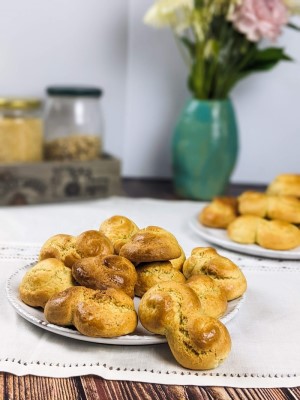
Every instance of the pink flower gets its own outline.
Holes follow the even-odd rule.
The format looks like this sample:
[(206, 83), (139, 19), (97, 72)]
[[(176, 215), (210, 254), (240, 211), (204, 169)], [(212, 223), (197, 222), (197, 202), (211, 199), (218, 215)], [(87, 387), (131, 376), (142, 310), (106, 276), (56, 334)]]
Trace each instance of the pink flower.
[(282, 26), (288, 22), (288, 11), (282, 0), (242, 0), (242, 1), (229, 17), (238, 31), (246, 35), (247, 39), (251, 41), (256, 42), (264, 38), (274, 41), (280, 35)]

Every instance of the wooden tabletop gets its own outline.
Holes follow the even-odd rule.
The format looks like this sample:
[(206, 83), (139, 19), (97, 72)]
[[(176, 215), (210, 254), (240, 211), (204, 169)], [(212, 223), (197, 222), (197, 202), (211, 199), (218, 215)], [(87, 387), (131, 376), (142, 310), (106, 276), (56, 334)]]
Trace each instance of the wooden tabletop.
[[(268, 389), (247, 389), (215, 387), (185, 386), (167, 385), (122, 381), (105, 380), (96, 376), (87, 376), (67, 378), (51, 378), (32, 376), (19, 377), (12, 374), (0, 372), (0, 400), (10, 400), (14, 399), (27, 400), (103, 400), (117, 400), (121, 399), (130, 400), (148, 399), (163, 400), (214, 400), (260, 400), (284, 399), (291, 400), (300, 399), (300, 386), (296, 388)], [(178, 199), (173, 192), (172, 183), (168, 180), (142, 180), (124, 179), (123, 184), (124, 194), (130, 197), (149, 197), (165, 199)], [(231, 185), (227, 188), (226, 195), (237, 195), (247, 189), (263, 190), (263, 186), (251, 185)]]
[[(124, 195), (135, 198), (148, 197), (160, 199), (179, 200), (181, 199), (174, 192), (173, 188), (172, 181), (168, 179), (123, 179), (122, 183)], [(238, 184), (230, 184), (226, 189), (225, 195), (234, 196), (238, 195), (244, 191), (248, 190), (265, 191), (265, 185), (249, 184)]]

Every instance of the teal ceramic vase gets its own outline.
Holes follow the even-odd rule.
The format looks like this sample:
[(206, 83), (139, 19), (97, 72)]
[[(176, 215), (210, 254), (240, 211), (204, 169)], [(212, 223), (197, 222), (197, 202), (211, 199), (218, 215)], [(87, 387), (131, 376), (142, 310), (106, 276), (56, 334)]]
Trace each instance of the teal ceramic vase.
[(179, 196), (184, 198), (202, 200), (210, 200), (214, 197), (223, 193), (228, 183), (236, 161), (238, 153), (238, 133), (234, 109), (230, 99), (222, 100), (203, 100), (191, 99), (186, 104), (177, 122), (172, 142), (173, 174), (174, 189)]

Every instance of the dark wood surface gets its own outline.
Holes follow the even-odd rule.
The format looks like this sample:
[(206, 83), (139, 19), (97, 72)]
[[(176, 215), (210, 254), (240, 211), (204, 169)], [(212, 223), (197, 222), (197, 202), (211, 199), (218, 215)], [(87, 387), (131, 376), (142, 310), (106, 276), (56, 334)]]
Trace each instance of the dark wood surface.
[(21, 377), (17, 377), (10, 374), (0, 374), (0, 399), (10, 399), (59, 400), (117, 400), (121, 399), (128, 400), (238, 400), (294, 400), (300, 398), (300, 388), (278, 389), (245, 389), (214, 387), (182, 386), (153, 384), (123, 381), (117, 381), (105, 380), (96, 376), (76, 377), (67, 379), (63, 378), (58, 379), (29, 376)]
[[(154, 384), (125, 381), (119, 381), (105, 380), (96, 376), (89, 376), (66, 378), (53, 378), (30, 376), (19, 377), (9, 373), (0, 373), (0, 400), (49, 400), (114, 400), (118, 399), (133, 400), (209, 400), (285, 400), (291, 400), (300, 399), (300, 387), (295, 388), (269, 389), (247, 389), (215, 387), (182, 386)], [(125, 195), (136, 198), (143, 197), (149, 197), (165, 199), (180, 199), (174, 194), (172, 185), (169, 180), (145, 180), (123, 179), (123, 191)], [(235, 196), (245, 190), (252, 189), (263, 191), (264, 187), (259, 185), (229, 185), (225, 194)]]
[[(177, 196), (174, 192), (172, 182), (167, 179), (154, 180), (156, 179), (123, 179), (122, 183), (124, 196), (125, 195), (136, 198), (146, 197), (150, 197), (159, 199), (180, 200), (181, 198)], [(243, 192), (243, 191), (250, 190), (264, 191), (265, 186), (261, 185), (249, 184), (230, 184), (226, 189), (224, 195), (236, 196)]]

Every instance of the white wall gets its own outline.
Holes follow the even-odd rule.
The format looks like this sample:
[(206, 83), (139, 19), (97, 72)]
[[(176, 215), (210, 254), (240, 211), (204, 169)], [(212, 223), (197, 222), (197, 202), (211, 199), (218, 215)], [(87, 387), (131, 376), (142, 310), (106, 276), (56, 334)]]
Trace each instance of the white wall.
[[(171, 177), (170, 141), (176, 118), (188, 95), (186, 87), (186, 69), (169, 30), (155, 30), (142, 24), (142, 17), (153, 0), (54, 0), (50, 1), (30, 0), (0, 0), (0, 95), (43, 95), (45, 86), (52, 84), (89, 84), (103, 87), (105, 92), (102, 103), (106, 122), (105, 147), (107, 151), (123, 159), (123, 176)], [(300, 144), (300, 33), (288, 31), (279, 41), (298, 62), (282, 64), (270, 72), (253, 76), (239, 84), (232, 93), (240, 128), (240, 157), (232, 180), (238, 182), (267, 182), (280, 172), (300, 172), (299, 154)]]
[(294, 58), (295, 62), (283, 62), (271, 71), (254, 75), (237, 86), (233, 92), (232, 96), (238, 116), (241, 140), (239, 161), (233, 176), (233, 181), (260, 182), (269, 182), (274, 176), (283, 172), (295, 172), (300, 173), (300, 53), (300, 32), (287, 30), (278, 43)]
[(179, 56), (173, 36), (166, 30), (155, 30), (150, 28), (142, 23), (143, 16), (152, 0), (130, 0), (129, 53), (128, 73), (127, 80), (126, 123), (126, 135), (124, 151), (124, 174), (131, 176), (171, 176), (170, 143), (173, 128), (178, 114), (188, 95), (186, 87), (185, 66)]
[(106, 121), (106, 147), (120, 157), (122, 153), (122, 139), (124, 135), (124, 111), (126, 80), (127, 52), (128, 6), (127, 0), (41, 0), (0, 0), (0, 97), (4, 95), (28, 95), (43, 96), (45, 87), (52, 84), (72, 84), (93, 85), (102, 87), (105, 92), (102, 103)]

